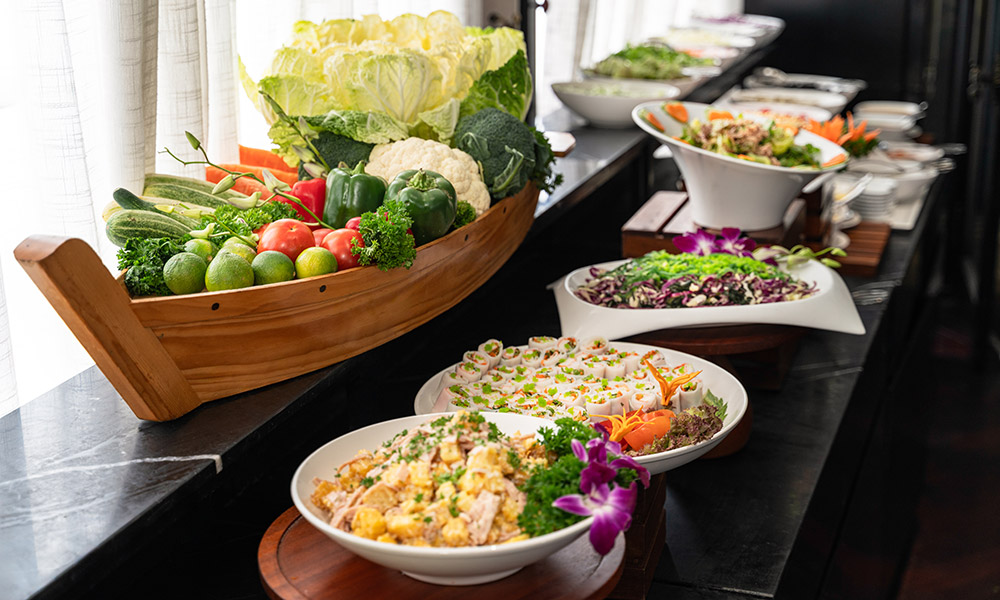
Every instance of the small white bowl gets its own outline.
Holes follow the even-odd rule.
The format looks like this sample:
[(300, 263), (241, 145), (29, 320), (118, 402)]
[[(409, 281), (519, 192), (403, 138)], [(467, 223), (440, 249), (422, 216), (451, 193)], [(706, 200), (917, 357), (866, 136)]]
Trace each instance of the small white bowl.
[[(689, 195), (693, 220), (700, 226), (717, 229), (735, 227), (745, 231), (754, 231), (772, 228), (781, 224), (787, 207), (806, 185), (821, 174), (842, 169), (849, 160), (844, 149), (820, 136), (802, 130), (795, 136), (795, 144), (811, 144), (820, 150), (819, 163), (823, 164), (837, 156), (845, 156), (845, 161), (831, 167), (815, 169), (792, 168), (768, 165), (724, 156), (674, 139), (682, 133), (683, 125), (665, 113), (660, 102), (648, 102), (633, 109), (633, 120), (645, 131), (670, 147), (684, 180)], [(710, 106), (702, 103), (683, 102), (690, 119), (703, 119)], [(659, 131), (642, 117), (644, 110), (653, 114), (664, 127), (665, 132)]]
[(631, 116), (632, 108), (646, 101), (671, 99), (679, 96), (679, 89), (673, 85), (654, 81), (599, 79), (591, 79), (583, 81), (552, 83), (552, 88), (557, 97), (574, 112), (585, 118), (594, 126), (610, 128), (624, 128), (634, 126)]
[[(323, 514), (311, 502), (314, 478), (331, 478), (340, 466), (363, 449), (373, 450), (404, 429), (412, 428), (441, 416), (451, 417), (455, 413), (437, 413), (406, 417), (378, 423), (346, 434), (320, 447), (302, 462), (292, 478), (291, 493), (294, 505), (308, 522), (343, 547), (377, 564), (398, 570), (415, 579), (441, 585), (475, 585), (503, 578), (560, 550), (588, 531), (593, 518), (589, 517), (567, 528), (524, 541), (468, 548), (445, 548), (396, 545), (369, 540), (330, 526)], [(540, 427), (557, 428), (551, 421), (525, 415), (505, 413), (482, 413), (487, 420), (495, 423), (504, 434), (536, 432)]]

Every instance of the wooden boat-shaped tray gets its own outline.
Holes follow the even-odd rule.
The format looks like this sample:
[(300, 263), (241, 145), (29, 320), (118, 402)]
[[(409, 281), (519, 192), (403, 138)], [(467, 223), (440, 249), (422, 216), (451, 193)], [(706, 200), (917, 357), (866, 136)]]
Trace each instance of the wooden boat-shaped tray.
[(143, 420), (164, 421), (178, 418), (205, 402), (276, 383), (350, 358), (402, 335), (454, 306), (490, 278), (517, 249), (533, 222), (538, 190), (531, 183), (517, 195), (500, 201), (472, 223), (419, 248), (412, 268), (381, 271), (374, 267), (361, 267), (317, 277), (237, 290), (151, 298), (131, 298), (120, 281), (116, 280), (87, 243), (77, 238), (31, 236), (15, 249), (14, 255), (136, 415)]

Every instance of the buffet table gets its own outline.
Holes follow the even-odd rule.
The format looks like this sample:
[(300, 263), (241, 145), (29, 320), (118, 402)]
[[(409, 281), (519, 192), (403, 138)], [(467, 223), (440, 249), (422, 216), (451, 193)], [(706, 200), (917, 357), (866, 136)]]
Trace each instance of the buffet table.
[[(265, 597), (257, 574), (256, 550), (266, 528), (291, 505), (287, 485), (300, 461), (325, 441), (374, 422), (413, 414), (413, 396), (429, 376), (451, 363), (466, 347), (492, 337), (515, 340), (558, 331), (558, 315), (547, 285), (578, 266), (620, 258), (620, 227), (646, 199), (657, 165), (650, 159), (656, 144), (638, 129), (602, 130), (580, 127), (562, 110), (545, 120), (546, 128), (570, 130), (578, 140), (574, 152), (556, 165), (567, 181), (556, 192), (540, 199), (534, 226), (522, 247), (492, 279), (453, 309), (413, 331), (360, 356), (292, 380), (210, 403), (173, 422), (140, 422), (97, 368), (89, 369), (0, 420), (0, 582), (8, 598), (107, 598), (141, 594), (148, 598), (206, 597), (218, 600)], [(916, 456), (908, 447), (919, 413), (902, 409), (917, 402), (925, 304), (923, 289), (934, 271), (932, 255), (938, 183), (912, 231), (893, 234), (876, 278), (848, 280), (868, 332), (862, 336), (810, 331), (803, 337), (784, 387), (779, 391), (749, 390), (755, 416), (748, 445), (730, 457), (699, 461), (667, 474), (666, 542), (649, 597), (811, 597), (821, 593), (882, 589), (890, 584), (900, 544), (905, 543)]]

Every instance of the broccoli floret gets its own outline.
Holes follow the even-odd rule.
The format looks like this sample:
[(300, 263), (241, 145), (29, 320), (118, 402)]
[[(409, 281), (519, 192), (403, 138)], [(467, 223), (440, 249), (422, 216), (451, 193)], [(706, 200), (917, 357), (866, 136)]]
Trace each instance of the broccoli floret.
[(498, 199), (514, 195), (524, 187), (535, 171), (536, 141), (531, 128), (516, 117), (496, 108), (485, 108), (458, 121), (454, 138), (456, 147), (471, 155), (482, 167), (484, 180), (492, 196)]
[(463, 201), (458, 201), (456, 215), (453, 224), (453, 228), (457, 229), (466, 225), (474, 221), (477, 217), (476, 210), (470, 203)]
[[(339, 163), (343, 162), (349, 165), (356, 165), (362, 160), (367, 161), (373, 148), (374, 144), (357, 141), (342, 135), (327, 131), (319, 131), (318, 138), (313, 139), (312, 143), (330, 168), (336, 168)], [(301, 162), (298, 169), (298, 176), (300, 180), (313, 178), (304, 169)]]

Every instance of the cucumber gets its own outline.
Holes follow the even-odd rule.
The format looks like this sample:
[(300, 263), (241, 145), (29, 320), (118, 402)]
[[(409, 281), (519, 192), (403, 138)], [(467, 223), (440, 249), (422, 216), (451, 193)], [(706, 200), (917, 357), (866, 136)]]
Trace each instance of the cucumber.
[(164, 214), (152, 211), (131, 209), (123, 209), (111, 215), (106, 224), (106, 235), (111, 242), (120, 247), (124, 246), (127, 240), (133, 238), (160, 238), (165, 237), (176, 239), (189, 235), (191, 228), (184, 225)]
[[(163, 174), (152, 173), (145, 176), (144, 186), (147, 187), (157, 185), (169, 185), (181, 187), (211, 195), (216, 184), (203, 180), (185, 177)], [(216, 199), (236, 198), (239, 199), (246, 198), (247, 196), (235, 190), (231, 189), (212, 196)], [(144, 192), (144, 195), (151, 195)]]
[(158, 183), (154, 184), (147, 184), (141, 196), (148, 197), (170, 199), (182, 202), (209, 207), (214, 209), (227, 205), (226, 198), (190, 188), (174, 184), (166, 183)]
[[(156, 203), (139, 197), (126, 189), (122, 188), (118, 188), (113, 193), (113, 198), (121, 208), (129, 210), (141, 210), (153, 212), (164, 215), (177, 221), (190, 229), (196, 228), (200, 226), (200, 220), (183, 215), (178, 212), (169, 212), (161, 210), (156, 207)], [(171, 204), (175, 201), (166, 201), (160, 204)], [(215, 210), (205, 206), (205, 210)], [(177, 210), (183, 210), (179, 206)]]
[[(210, 194), (215, 187), (215, 183), (204, 180), (186, 177), (164, 174), (153, 173), (145, 175), (144, 186), (152, 185), (167, 184), (179, 186)], [(247, 198), (246, 194), (231, 189), (216, 195), (223, 198)]]

